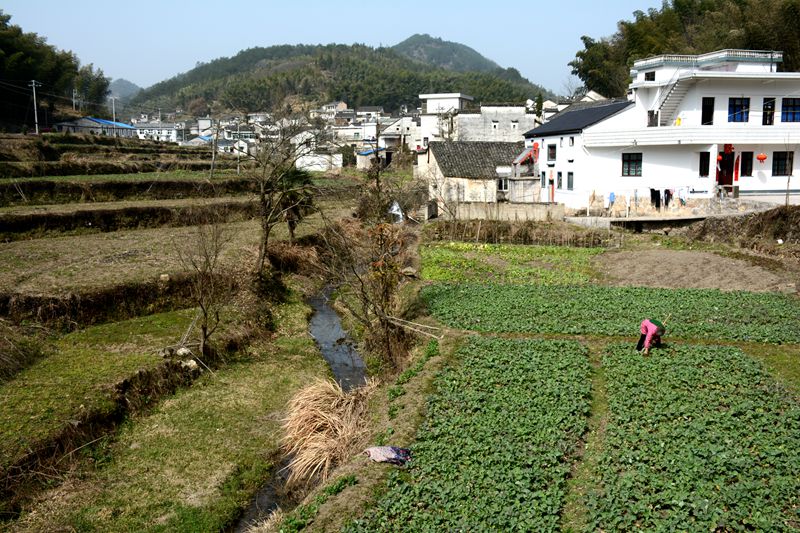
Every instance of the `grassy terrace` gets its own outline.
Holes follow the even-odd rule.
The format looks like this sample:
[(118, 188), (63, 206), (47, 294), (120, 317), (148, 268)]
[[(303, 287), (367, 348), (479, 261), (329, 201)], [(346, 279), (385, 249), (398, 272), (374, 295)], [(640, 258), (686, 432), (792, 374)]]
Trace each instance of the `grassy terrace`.
[(183, 390), (147, 415), (136, 417), (104, 448), (93, 450), (98, 466), (63, 488), (13, 525), (13, 531), (73, 530), (86, 531), (215, 531), (229, 525), (254, 492), (268, 477), (280, 433), (279, 426), (282, 411), (290, 395), (305, 383), (329, 372), (307, 332), (306, 305), (295, 299), (279, 308), (277, 320), (279, 328), (274, 340), (255, 343), (236, 360), (212, 375), (206, 374), (190, 388)]
[(0, 385), (0, 469), (4, 469), (24, 456), (29, 449), (61, 432), (73, 420), (79, 420), (89, 413), (102, 415), (114, 411), (113, 385), (131, 375), (139, 369), (155, 367), (163, 362), (157, 351), (180, 338), (194, 315), (194, 310), (182, 310), (93, 327), (66, 335), (57, 341), (52, 354), (19, 373), (13, 380)]
[(95, 202), (28, 206), (0, 207), (0, 223), (4, 215), (33, 215), (68, 214), (78, 211), (110, 210), (134, 208), (161, 208), (184, 209), (194, 206), (207, 206), (224, 203), (234, 202), (247, 203), (255, 201), (253, 195), (247, 196), (231, 196), (208, 198), (198, 198), (155, 200), (122, 201), (108, 202)]
[[(57, 294), (102, 288), (117, 284), (153, 279), (164, 273), (173, 273), (181, 270), (176, 246), (191, 240), (195, 230), (189, 227), (122, 231), (117, 232), (0, 243), (0, 290), (41, 294)], [(225, 224), (232, 238), (224, 254), (225, 260), (240, 263), (249, 248), (255, 253), (260, 231), (257, 221)], [(297, 236), (315, 233), (323, 226), (319, 214), (307, 217), (297, 230)], [(350, 214), (346, 202), (327, 201), (320, 204), (329, 216), (334, 217)], [(281, 223), (273, 229), (272, 239), (288, 239), (288, 229)]]
[[(162, 172), (148, 172), (132, 174), (105, 174), (39, 177), (25, 178), (14, 178), (0, 177), (0, 186), (11, 183), (20, 182), (28, 183), (43, 182), (96, 182), (117, 181), (121, 182), (142, 181), (196, 181), (209, 179), (209, 171), (201, 171), (177, 170)], [(235, 179), (237, 175), (235, 170), (226, 169), (217, 171), (212, 181), (222, 181), (228, 179)]]

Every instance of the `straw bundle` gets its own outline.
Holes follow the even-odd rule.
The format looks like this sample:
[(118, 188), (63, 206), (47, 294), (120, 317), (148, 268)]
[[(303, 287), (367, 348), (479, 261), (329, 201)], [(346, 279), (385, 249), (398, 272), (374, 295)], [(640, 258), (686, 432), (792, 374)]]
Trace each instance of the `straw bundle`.
[(346, 392), (334, 381), (319, 380), (298, 392), (289, 403), (287, 416), (284, 420), (285, 435), (283, 441), (283, 449), (291, 459), (288, 467), (287, 486), (308, 483), (318, 477), (325, 480), (336, 465), (360, 449), (366, 437), (366, 430), (363, 418), (367, 410), (368, 399), (377, 386), (377, 380), (369, 380), (364, 386)]

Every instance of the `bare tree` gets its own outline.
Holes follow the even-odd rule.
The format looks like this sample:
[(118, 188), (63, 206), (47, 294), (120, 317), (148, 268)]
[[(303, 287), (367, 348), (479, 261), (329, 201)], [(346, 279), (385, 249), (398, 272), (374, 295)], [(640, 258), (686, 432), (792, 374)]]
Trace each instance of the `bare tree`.
[(285, 221), (290, 225), (290, 233), (294, 233), (294, 227), (303, 211), (309, 207), (312, 185), (307, 173), (297, 172), (297, 161), (312, 153), (323, 141), (322, 131), (313, 127), (304, 116), (292, 116), (287, 114), (273, 116), (273, 123), (260, 143), (255, 154), (243, 154), (249, 159), (250, 164), (244, 175), (256, 183), (261, 231), (258, 256), (255, 270), (259, 275), (263, 274), (265, 268), (269, 269), (268, 248), (272, 230), (276, 225)]
[(207, 354), (209, 340), (220, 324), (222, 310), (231, 300), (235, 293), (235, 282), (222, 271), (221, 259), (224, 250), (233, 236), (223, 225), (224, 215), (220, 213), (216, 215), (205, 213), (199, 216), (197, 225), (193, 226), (190, 238), (175, 245), (181, 265), (190, 275), (190, 288), (193, 300), (198, 305), (198, 314), (194, 323), (199, 329), (198, 342), (200, 355)]

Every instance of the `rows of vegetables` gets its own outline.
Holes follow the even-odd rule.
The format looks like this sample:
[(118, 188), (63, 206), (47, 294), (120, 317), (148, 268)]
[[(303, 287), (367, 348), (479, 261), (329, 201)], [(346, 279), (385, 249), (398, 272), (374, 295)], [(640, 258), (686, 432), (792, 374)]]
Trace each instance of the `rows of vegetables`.
[(632, 529), (651, 531), (784, 531), (800, 529), (800, 406), (758, 364), (733, 347), (676, 346), (649, 358), (632, 356), (629, 344), (612, 345), (603, 359), (607, 381), (609, 417), (599, 471), (600, 485), (590, 499), (591, 529), (609, 531)]
[(426, 287), (422, 294), (432, 315), (450, 327), (483, 332), (616, 335), (635, 336), (640, 321), (647, 317), (664, 319), (670, 317), (668, 328), (671, 337), (704, 338), (777, 343), (800, 343), (800, 300), (784, 294), (694, 289), (667, 289), (636, 287), (574, 286), (551, 286), (463, 283), (458, 284), (437, 284)]
[(429, 400), (427, 417), (412, 448), (414, 456), (410, 470), (393, 473), (388, 492), (369, 516), (348, 526), (351, 531), (539, 531), (557, 530), (570, 466), (568, 460), (585, 430), (590, 403), (590, 370), (585, 348), (572, 341), (509, 340), (472, 337), (458, 353), (458, 364), (444, 371), (436, 380), (436, 392)]
[[(800, 299), (780, 294), (690, 289), (591, 286), (590, 260), (598, 250), (453, 243), (424, 245), (422, 274), (430, 283), (421, 294), (431, 314), (448, 327), (475, 332), (458, 352), (452, 367), (437, 377), (427, 417), (418, 434), (411, 468), (392, 473), (388, 491), (365, 518), (349, 525), (350, 531), (557, 531), (570, 519), (563, 517), (571, 459), (586, 430), (590, 407), (592, 372), (586, 347), (608, 342), (601, 362), (609, 408), (599, 447), (594, 447), (588, 494), (580, 497), (585, 513), (577, 520), (588, 531), (784, 531), (800, 529), (800, 403), (754, 360), (734, 346), (692, 345), (693, 338), (754, 343), (800, 343)], [(646, 358), (633, 349), (641, 319), (669, 317), (667, 345)], [(588, 335), (630, 338), (622, 343), (609, 339), (567, 341), (498, 338), (496, 334)]]

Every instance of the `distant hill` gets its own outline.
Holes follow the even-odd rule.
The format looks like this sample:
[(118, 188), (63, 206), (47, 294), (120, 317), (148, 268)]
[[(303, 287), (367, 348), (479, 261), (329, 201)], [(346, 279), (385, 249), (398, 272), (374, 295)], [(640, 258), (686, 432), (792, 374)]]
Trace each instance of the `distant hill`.
[(393, 50), (401, 55), (426, 64), (460, 72), (474, 71), (479, 72), (491, 72), (502, 68), (497, 63), (485, 57), (475, 50), (465, 45), (458, 43), (435, 38), (427, 34), (416, 34), (393, 46)]
[(202, 64), (187, 72), (156, 84), (140, 92), (127, 107), (130, 111), (181, 108), (191, 114), (200, 115), (211, 109), (216, 113), (227, 111), (247, 112), (271, 109), (289, 103), (297, 107), (306, 107), (334, 100), (344, 100), (351, 108), (366, 105), (380, 105), (389, 110), (397, 110), (402, 104), (419, 105), (418, 94), (432, 92), (465, 92), (484, 102), (523, 102), (541, 93), (546, 97), (551, 93), (521, 77), (514, 69), (497, 69), (492, 72), (458, 72), (412, 60), (389, 48), (374, 48), (362, 45), (332, 45), (287, 45), (246, 49), (232, 57), (224, 57)]
[(121, 99), (128, 99), (136, 94), (143, 89), (135, 84), (125, 79), (120, 78), (114, 80), (109, 86), (110, 94)]

